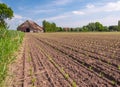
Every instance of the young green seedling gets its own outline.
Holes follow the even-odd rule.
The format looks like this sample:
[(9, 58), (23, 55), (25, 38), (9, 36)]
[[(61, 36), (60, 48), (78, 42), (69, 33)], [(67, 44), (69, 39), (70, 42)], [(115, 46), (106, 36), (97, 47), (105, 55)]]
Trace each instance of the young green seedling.
[(76, 82), (74, 80), (72, 83), (72, 87), (77, 87)]

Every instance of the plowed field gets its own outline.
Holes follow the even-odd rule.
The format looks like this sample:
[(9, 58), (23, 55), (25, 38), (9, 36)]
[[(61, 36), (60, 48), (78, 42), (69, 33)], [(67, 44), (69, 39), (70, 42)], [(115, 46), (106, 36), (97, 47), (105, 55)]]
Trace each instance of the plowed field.
[(102, 34), (98, 33), (68, 33), (55, 33), (37, 34), (27, 33), (25, 36), (25, 42), (23, 53), (23, 55), (20, 61), (19, 68), (19, 69), (15, 71), (16, 77), (14, 78), (14, 82), (11, 87), (120, 87), (120, 34), (116, 34), (108, 33), (107, 34), (103, 33)]

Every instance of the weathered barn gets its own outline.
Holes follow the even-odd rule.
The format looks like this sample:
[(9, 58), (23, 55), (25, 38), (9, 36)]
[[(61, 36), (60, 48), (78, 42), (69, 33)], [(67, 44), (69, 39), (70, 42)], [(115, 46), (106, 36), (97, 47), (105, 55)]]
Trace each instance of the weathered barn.
[(26, 32), (44, 32), (44, 31), (43, 27), (40, 26), (36, 23), (32, 21), (28, 20), (26, 21), (19, 26), (18, 26), (17, 30), (19, 31)]

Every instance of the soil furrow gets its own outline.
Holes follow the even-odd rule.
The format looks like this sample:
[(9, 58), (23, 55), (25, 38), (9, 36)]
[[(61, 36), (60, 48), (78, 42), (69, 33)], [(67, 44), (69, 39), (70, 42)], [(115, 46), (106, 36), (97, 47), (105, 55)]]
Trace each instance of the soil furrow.
[[(92, 67), (93, 70), (95, 70), (95, 72), (99, 73), (102, 72), (104, 74), (104, 77), (106, 77), (108, 79), (112, 81), (115, 81), (117, 84), (120, 85), (120, 82), (119, 81), (120, 81), (119, 76), (120, 73), (119, 73), (119, 70), (118, 73), (117, 72), (116, 73), (111, 71), (111, 69), (105, 68), (106, 67), (100, 66), (95, 64), (87, 64), (87, 63), (84, 64), (89, 68), (89, 67)], [(54, 48), (61, 51), (62, 50), (63, 53), (65, 53), (67, 55), (67, 54), (73, 55), (73, 56), (71, 56), (72, 58), (74, 55), (76, 58), (80, 58), (80, 55), (78, 55), (77, 56), (75, 55), (77, 53), (70, 51), (71, 53), (69, 53), (69, 50), (68, 51), (63, 51), (63, 50), (66, 50), (66, 49), (63, 49), (61, 48), (61, 49), (58, 49), (58, 47), (60, 48), (59, 46), (61, 45), (57, 46), (54, 45), (53, 47), (52, 44), (48, 44), (49, 42), (46, 42), (44, 41), (44, 42), (42, 41), (45, 44), (45, 43), (52, 46), (51, 46)], [(86, 60), (86, 58), (84, 58), (82, 59), (83, 61), (82, 62), (85, 62), (85, 60), (86, 60), (86, 62), (88, 61), (88, 59)], [(99, 66), (99, 69), (97, 69), (98, 67), (95, 66)], [(97, 60), (95, 60), (96, 62)], [(104, 67), (105, 69), (103, 69)], [(98, 62), (101, 63), (101, 62)], [(106, 71), (106, 70), (108, 70)], [(71, 54), (72, 53), (72, 54)], [(79, 59), (78, 59), (79, 60)], [(80, 62), (80, 61), (79, 61)], [(114, 68), (113, 68), (114, 69)], [(107, 73), (108, 72), (108, 73)]]
[[(74, 62), (80, 65), (81, 64), (77, 62), (79, 61), (76, 62), (75, 60)], [(48, 49), (49, 48), (45, 49), (48, 50)], [(87, 69), (88, 70), (89, 72), (89, 69)], [(39, 44), (40, 44), (40, 43), (39, 42)], [(50, 47), (50, 49), (51, 49), (51, 48)], [(66, 55), (66, 54), (65, 53), (65, 55)], [(67, 54), (67, 56), (68, 56), (68, 55)], [(72, 61), (73, 61), (73, 60), (72, 59)], [(83, 67), (83, 66), (82, 65), (82, 67)], [(91, 72), (92, 71), (90, 71), (90, 72)], [(109, 82), (109, 84), (110, 84), (110, 83)]]
[(120, 36), (118, 35), (104, 35), (103, 39), (99, 33), (98, 35), (94, 34), (94, 35), (90, 34), (86, 35), (87, 34), (76, 34), (78, 33), (72, 34), (55, 34), (49, 33), (43, 34), (37, 33), (39, 34), (31, 33), (26, 33), (25, 36), (25, 43), (23, 52), (22, 56), (23, 55), (19, 61), (15, 71), (14, 83), (11, 87), (119, 87), (120, 85), (120, 53), (119, 55), (120, 47)]

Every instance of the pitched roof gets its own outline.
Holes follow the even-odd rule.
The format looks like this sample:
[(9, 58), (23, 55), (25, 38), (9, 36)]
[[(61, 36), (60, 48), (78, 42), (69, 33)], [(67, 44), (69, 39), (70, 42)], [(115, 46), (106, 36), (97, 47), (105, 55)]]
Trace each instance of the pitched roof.
[(40, 26), (36, 23), (30, 20), (28, 20), (26, 21), (19, 26), (18, 26), (17, 30), (22, 30), (22, 31), (27, 28), (29, 28), (35, 30), (43, 30), (43, 27)]

